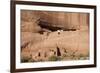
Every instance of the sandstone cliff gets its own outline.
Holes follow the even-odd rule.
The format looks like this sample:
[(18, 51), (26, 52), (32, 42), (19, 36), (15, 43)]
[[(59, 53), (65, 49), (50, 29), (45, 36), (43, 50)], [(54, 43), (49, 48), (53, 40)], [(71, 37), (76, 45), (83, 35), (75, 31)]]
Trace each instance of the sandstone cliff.
[(87, 13), (76, 13), (60, 12), (40, 11), (22, 10), (21, 13), (21, 55), (22, 61), (28, 59), (28, 61), (36, 62), (37, 61), (41, 61), (58, 60), (65, 60), (82, 59), (88, 59), (89, 57), (89, 14)]

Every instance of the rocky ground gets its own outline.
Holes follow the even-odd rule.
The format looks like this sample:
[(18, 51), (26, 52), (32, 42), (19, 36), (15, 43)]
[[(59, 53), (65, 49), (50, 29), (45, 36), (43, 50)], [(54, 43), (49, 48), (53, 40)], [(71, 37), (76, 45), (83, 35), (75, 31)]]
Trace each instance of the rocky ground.
[[(49, 33), (49, 34), (48, 36), (46, 32), (43, 34), (35, 33), (25, 32), (22, 33), (23, 39), (24, 40), (22, 44), (27, 44), (23, 47), (22, 48), (22, 52), (21, 57), (22, 55), (22, 60), (27, 59), (28, 59), (29, 62), (30, 60), (34, 62), (35, 61), (50, 61), (55, 60), (53, 61), (58, 60), (74, 60), (72, 59), (76, 60), (87, 59), (89, 58), (89, 35), (87, 31), (64, 31), (60, 32), (60, 33), (59, 35), (57, 31), (56, 31), (54, 32)], [(24, 33), (24, 36), (23, 34)]]

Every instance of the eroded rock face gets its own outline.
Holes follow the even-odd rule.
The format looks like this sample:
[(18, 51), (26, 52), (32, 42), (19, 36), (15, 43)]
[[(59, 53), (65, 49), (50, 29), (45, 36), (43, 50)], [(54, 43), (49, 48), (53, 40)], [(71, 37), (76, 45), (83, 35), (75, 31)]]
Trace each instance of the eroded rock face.
[(36, 24), (38, 23), (32, 22), (23, 21), (22, 20), (21, 25), (22, 23), (21, 28), (22, 26), (21, 31), (24, 32), (32, 32), (36, 33), (40, 31), (41, 31), (41, 27)]
[[(33, 29), (35, 28), (39, 30), (40, 30), (39, 27), (37, 28), (38, 25), (42, 23), (42, 25), (47, 26), (49, 27), (47, 28), (52, 27), (53, 28), (54, 27), (58, 27), (62, 29), (67, 29), (65, 30), (70, 29), (83, 29), (79, 27), (86, 26), (88, 27), (89, 23), (89, 18), (88, 20), (89, 16), (88, 13), (73, 13), (59, 12), (45, 11), (32, 11), (22, 10), (21, 13), (22, 15), (21, 20), (25, 22), (21, 22), (23, 23), (21, 24), (27, 25), (28, 24), (35, 26)], [(32, 28), (31, 26), (30, 30)], [(26, 22), (31, 22), (29, 23)], [(24, 24), (25, 23), (26, 23), (26, 24)]]
[[(88, 56), (89, 58), (89, 21), (88, 17), (89, 15), (85, 13), (70, 13), (58, 12), (60, 13), (55, 12), (39, 11), (34, 11), (22, 10), (21, 13), (21, 57), (22, 59), (25, 58), (25, 62), (26, 61), (30, 62), (31, 61), (33, 62), (55, 60), (65, 60), (80, 59), (80, 57), (87, 59)], [(40, 26), (42, 21), (42, 26)], [(24, 61), (23, 59), (22, 63)], [(48, 29), (51, 28), (53, 29)], [(56, 31), (51, 31), (54, 30)]]

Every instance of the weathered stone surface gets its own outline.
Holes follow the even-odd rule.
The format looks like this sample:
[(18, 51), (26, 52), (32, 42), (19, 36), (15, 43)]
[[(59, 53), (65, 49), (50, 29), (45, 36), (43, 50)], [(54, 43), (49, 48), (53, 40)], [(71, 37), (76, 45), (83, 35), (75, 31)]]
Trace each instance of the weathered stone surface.
[[(89, 18), (89, 15), (85, 13), (73, 13), (59, 12), (54, 12), (50, 11), (52, 12), (48, 11), (50, 12), (46, 11), (45, 12), (43, 11), (28, 11), (22, 10), (21, 14), (22, 14), (21, 20), (27, 22), (26, 21), (29, 22), (30, 22), (34, 25), (32, 26), (36, 26), (37, 25), (38, 27), (38, 24), (41, 24), (45, 26), (48, 26), (48, 28), (51, 27), (51, 28), (56, 27), (63, 29), (67, 29), (65, 30), (70, 29), (83, 29), (79, 27), (86, 26), (88, 27), (89, 21), (88, 16)], [(40, 28), (35, 27), (38, 29)], [(27, 26), (27, 24), (26, 22), (26, 26)], [(32, 28), (31, 26), (30, 30)]]
[[(29, 60), (31, 57), (31, 61), (48, 61), (50, 57), (51, 58), (56, 58), (52, 60), (55, 60), (59, 58), (64, 58), (61, 60), (69, 60), (76, 59), (80, 59), (80, 56), (84, 58), (89, 57), (89, 21), (88, 16), (90, 16), (86, 13), (75, 13), (55, 12), (40, 11), (36, 11), (22, 10), (21, 13), (21, 57), (28, 57)], [(42, 23), (42, 27), (41, 25)]]

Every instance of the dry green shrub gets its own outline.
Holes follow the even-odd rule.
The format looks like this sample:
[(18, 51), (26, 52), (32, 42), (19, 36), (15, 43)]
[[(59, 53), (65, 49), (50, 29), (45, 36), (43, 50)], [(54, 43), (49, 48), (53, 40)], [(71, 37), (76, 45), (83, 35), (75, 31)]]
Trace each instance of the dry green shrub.
[(23, 62), (29, 62), (30, 58), (31, 57), (23, 57), (21, 58), (21, 62), (25, 63)]
[(51, 56), (51, 58), (50, 56), (48, 60), (51, 61), (58, 61), (62, 59), (61, 57), (57, 56)]

